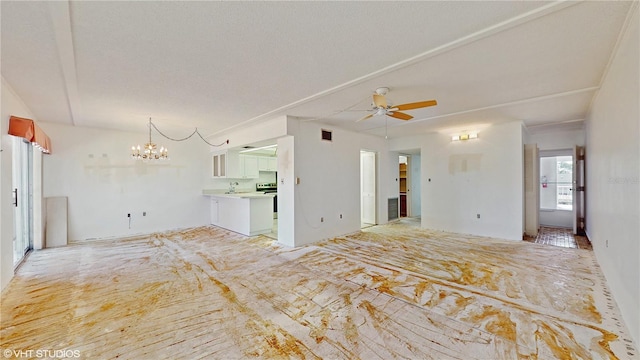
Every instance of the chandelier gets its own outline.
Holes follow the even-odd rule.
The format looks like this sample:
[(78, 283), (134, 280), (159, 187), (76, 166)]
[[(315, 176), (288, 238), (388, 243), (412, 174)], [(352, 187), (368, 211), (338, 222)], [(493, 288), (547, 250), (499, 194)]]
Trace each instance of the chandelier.
[(139, 145), (131, 147), (131, 158), (138, 160), (169, 160), (168, 149), (162, 145), (158, 151), (156, 144), (152, 142), (151, 134), (151, 130), (153, 125), (149, 117), (149, 141), (142, 147)]

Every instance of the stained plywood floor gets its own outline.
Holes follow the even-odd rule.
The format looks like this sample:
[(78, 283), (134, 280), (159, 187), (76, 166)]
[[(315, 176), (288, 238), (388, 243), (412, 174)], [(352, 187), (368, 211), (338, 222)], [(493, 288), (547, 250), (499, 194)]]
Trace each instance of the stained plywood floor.
[(360, 232), (297, 249), (282, 248), (265, 236), (249, 238), (219, 228), (207, 227), (126, 240), (96, 242), (34, 252), (20, 269), (2, 296), (0, 348), (22, 351), (35, 349), (74, 350), (86, 359), (242, 359), (247, 358), (344, 359), (638, 359), (638, 352), (627, 333), (592, 252), (430, 231), (398, 223), (367, 228)]

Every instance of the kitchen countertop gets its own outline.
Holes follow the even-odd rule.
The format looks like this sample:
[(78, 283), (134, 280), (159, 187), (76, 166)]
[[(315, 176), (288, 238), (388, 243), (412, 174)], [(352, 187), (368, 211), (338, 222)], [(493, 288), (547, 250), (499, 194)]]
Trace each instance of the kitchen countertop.
[(220, 190), (216, 190), (204, 189), (202, 192), (203, 195), (210, 196), (230, 198), (245, 198), (249, 199), (254, 198), (272, 198), (277, 194), (271, 193), (265, 194), (261, 192), (244, 192), (230, 193), (226, 193)]

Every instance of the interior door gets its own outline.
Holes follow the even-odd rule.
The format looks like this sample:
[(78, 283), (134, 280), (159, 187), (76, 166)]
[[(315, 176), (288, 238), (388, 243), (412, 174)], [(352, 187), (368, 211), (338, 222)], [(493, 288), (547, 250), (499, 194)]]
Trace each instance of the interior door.
[(374, 152), (365, 151), (361, 151), (361, 222), (368, 224), (376, 224), (376, 163), (376, 156)]

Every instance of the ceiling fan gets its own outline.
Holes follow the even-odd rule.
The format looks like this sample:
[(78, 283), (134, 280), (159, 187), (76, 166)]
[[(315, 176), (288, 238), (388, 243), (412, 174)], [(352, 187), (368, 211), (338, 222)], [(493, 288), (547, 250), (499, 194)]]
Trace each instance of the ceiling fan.
[(393, 106), (389, 105), (385, 97), (385, 95), (389, 92), (389, 88), (385, 87), (381, 87), (377, 89), (373, 95), (373, 100), (372, 109), (367, 111), (372, 111), (372, 113), (356, 121), (359, 122), (378, 115), (385, 115), (402, 120), (409, 120), (414, 117), (410, 115), (399, 111), (402, 110), (409, 110), (433, 106), (437, 105), (437, 100), (432, 100), (410, 103)]

